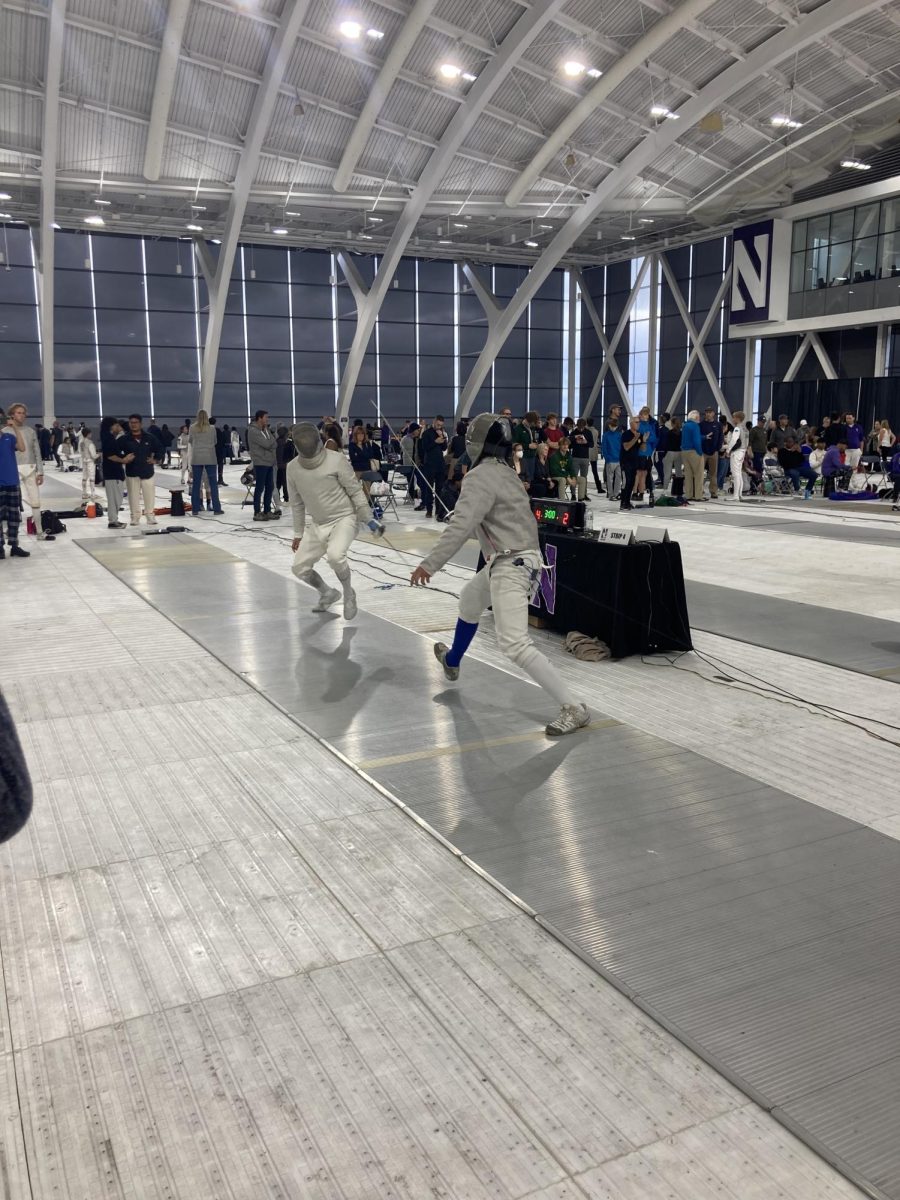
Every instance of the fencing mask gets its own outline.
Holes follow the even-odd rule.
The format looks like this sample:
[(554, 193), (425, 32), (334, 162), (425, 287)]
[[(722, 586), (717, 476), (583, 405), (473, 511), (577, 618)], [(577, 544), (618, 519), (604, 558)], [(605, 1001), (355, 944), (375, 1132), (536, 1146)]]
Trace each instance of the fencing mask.
[(512, 443), (512, 425), (508, 418), (488, 413), (480, 413), (470, 422), (466, 432), (466, 451), (474, 467), (483, 456), (490, 456), (504, 459), (508, 459)]
[(325, 450), (318, 429), (314, 424), (307, 422), (302, 422), (293, 426), (291, 430), (291, 437), (297, 449), (300, 465), (308, 469), (318, 466), (325, 458)]

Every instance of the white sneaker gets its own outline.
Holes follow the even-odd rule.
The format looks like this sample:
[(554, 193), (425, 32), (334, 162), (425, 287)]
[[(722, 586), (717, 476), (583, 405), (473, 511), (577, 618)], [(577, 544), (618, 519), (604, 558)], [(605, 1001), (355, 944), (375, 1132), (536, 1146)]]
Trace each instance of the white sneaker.
[(435, 656), (443, 668), (444, 674), (448, 681), (454, 682), (459, 679), (460, 672), (460, 668), (449, 666), (446, 661), (446, 656), (449, 651), (449, 647), (445, 644), (440, 642), (433, 645), (433, 651)]
[(590, 721), (590, 713), (584, 704), (576, 705), (563, 705), (557, 718), (546, 726), (545, 732), (548, 737), (558, 737), (573, 733), (587, 725)]
[(358, 606), (355, 591), (351, 590), (344, 595), (343, 616), (346, 621), (354, 620), (358, 612)]
[(325, 592), (321, 593), (318, 601), (312, 608), (312, 612), (325, 612), (335, 603), (341, 598), (341, 592), (332, 588), (328, 588)]
[(158, 523), (155, 516), (149, 516), (146, 518), (148, 526), (154, 526)]

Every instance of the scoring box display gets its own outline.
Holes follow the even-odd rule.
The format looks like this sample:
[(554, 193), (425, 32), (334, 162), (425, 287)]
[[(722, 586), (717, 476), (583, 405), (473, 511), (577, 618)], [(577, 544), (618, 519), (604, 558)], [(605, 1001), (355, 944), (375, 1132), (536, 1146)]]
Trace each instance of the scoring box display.
[(584, 502), (576, 502), (533, 499), (531, 503), (532, 511), (539, 525), (567, 530), (583, 530), (585, 523), (585, 512), (586, 506)]

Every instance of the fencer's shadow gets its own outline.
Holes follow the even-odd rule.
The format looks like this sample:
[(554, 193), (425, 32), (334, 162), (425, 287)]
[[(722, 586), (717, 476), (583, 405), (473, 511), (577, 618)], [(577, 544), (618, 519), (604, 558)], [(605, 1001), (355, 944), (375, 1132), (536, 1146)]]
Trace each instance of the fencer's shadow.
[[(379, 667), (367, 674), (362, 664), (350, 657), (353, 641), (358, 632), (358, 626), (346, 625), (343, 630), (340, 643), (329, 649), (324, 649), (312, 642), (305, 642), (294, 669), (295, 677), (299, 689), (307, 695), (312, 691), (323, 705), (342, 704), (349, 723), (360, 709), (368, 702), (379, 685), (393, 679), (395, 672), (387, 666)], [(331, 624), (339, 618), (335, 618), (322, 624)]]
[[(450, 715), (458, 743), (471, 747), (458, 756), (466, 792), (477, 802), (479, 816), (472, 818), (462, 817), (454, 826), (452, 839), (459, 848), (473, 850), (487, 841), (496, 841), (496, 834), (508, 841), (516, 826), (522, 824), (521, 835), (526, 834), (528, 802), (543, 800), (547, 784), (569, 755), (577, 749), (578, 735), (540, 744), (529, 741), (491, 745), (492, 737), (484, 725), (493, 709), (483, 705), (472, 705), (459, 691), (448, 689), (434, 696), (434, 702), (441, 705)], [(527, 732), (532, 713), (523, 713), (521, 733)]]

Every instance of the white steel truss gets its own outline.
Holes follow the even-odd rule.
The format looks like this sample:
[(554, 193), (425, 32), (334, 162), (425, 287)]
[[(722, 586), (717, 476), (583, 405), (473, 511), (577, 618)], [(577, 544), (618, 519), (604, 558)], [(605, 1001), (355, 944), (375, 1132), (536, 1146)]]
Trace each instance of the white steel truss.
[(660, 266), (690, 339), (691, 351), (665, 411), (670, 413), (674, 410), (696, 363), (700, 363), (720, 410), (731, 419), (731, 412), (716, 374), (712, 367), (705, 349), (705, 343), (716, 321), (721, 316), (721, 306), (729, 290), (732, 274), (732, 266), (728, 267), (703, 324), (698, 331), (664, 253), (659, 256)]

